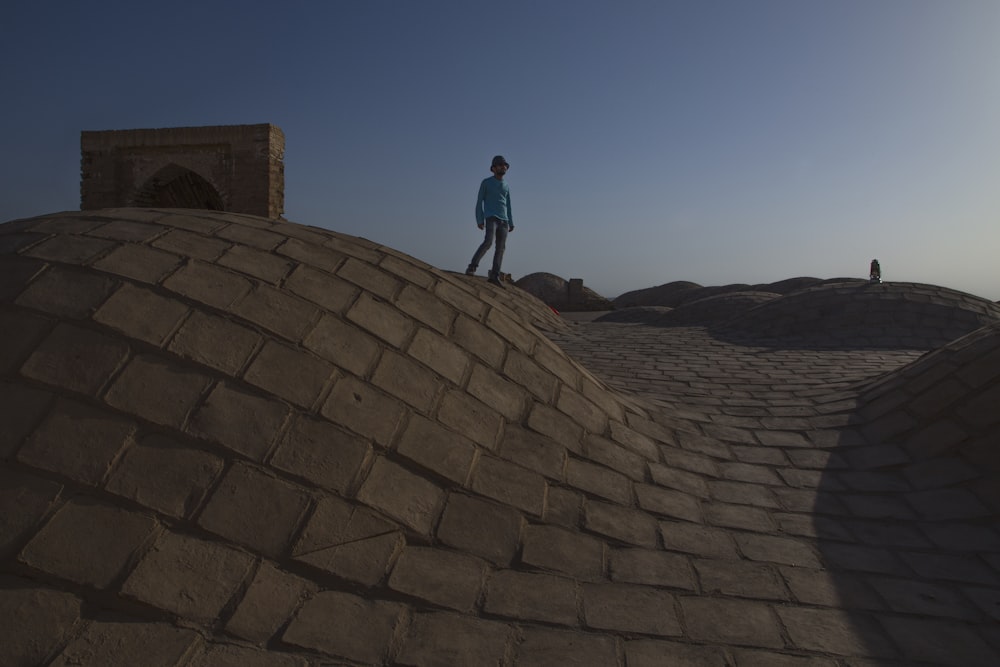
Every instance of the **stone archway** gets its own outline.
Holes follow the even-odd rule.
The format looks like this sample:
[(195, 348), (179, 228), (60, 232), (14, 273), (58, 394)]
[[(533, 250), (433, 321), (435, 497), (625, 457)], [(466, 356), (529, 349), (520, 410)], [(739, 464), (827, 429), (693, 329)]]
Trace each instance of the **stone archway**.
[(214, 210), (225, 210), (223, 198), (211, 183), (195, 172), (175, 164), (171, 163), (151, 176), (138, 190), (134, 198), (134, 205), (141, 207), (168, 208), (188, 208)]

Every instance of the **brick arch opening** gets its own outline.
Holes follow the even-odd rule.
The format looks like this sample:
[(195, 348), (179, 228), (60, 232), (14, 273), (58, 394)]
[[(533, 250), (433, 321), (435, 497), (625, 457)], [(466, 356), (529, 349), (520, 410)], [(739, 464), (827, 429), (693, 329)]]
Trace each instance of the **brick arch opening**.
[(217, 189), (207, 180), (192, 170), (171, 163), (158, 171), (152, 176), (138, 189), (134, 199), (134, 205), (141, 207), (172, 208), (189, 208), (225, 211), (224, 201)]

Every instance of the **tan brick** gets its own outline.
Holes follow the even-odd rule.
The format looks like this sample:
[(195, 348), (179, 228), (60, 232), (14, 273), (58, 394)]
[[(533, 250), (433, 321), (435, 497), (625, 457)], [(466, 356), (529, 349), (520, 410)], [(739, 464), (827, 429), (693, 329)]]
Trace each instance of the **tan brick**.
[(576, 364), (566, 357), (565, 353), (553, 343), (543, 339), (538, 345), (533, 355), (534, 360), (544, 369), (553, 374), (568, 386), (575, 389), (580, 385), (581, 370)]
[(48, 409), (52, 396), (49, 392), (38, 390), (19, 383), (13, 383), (0, 381), (0, 422), (4, 426), (0, 431), (0, 460), (12, 457), (25, 438), (36, 426)]
[(591, 402), (564, 384), (559, 391), (559, 398), (557, 404), (557, 408), (591, 433), (603, 434), (608, 426), (608, 418), (606, 414)]
[(653, 485), (637, 484), (635, 489), (639, 504), (642, 509), (664, 516), (695, 522), (701, 522), (703, 517), (698, 499), (685, 493), (661, 488)]
[[(380, 663), (385, 660), (397, 626), (405, 609), (401, 604), (367, 600), (347, 593), (328, 591), (319, 593), (304, 605), (285, 631), (282, 637), (284, 642), (330, 655), (366, 663)], [(338, 619), (336, 623), (331, 624), (329, 619)]]
[(427, 468), (460, 485), (465, 485), (475, 454), (475, 445), (468, 438), (443, 428), (436, 422), (414, 415), (401, 436), (396, 449), (399, 454)]
[(118, 244), (112, 241), (66, 234), (55, 236), (32, 247), (23, 254), (41, 259), (68, 264), (83, 265), (108, 252)]
[(584, 619), (588, 627), (600, 629), (663, 636), (679, 636), (683, 633), (674, 606), (674, 598), (670, 593), (645, 586), (618, 584), (586, 584), (582, 584)]
[(723, 643), (770, 648), (780, 648), (784, 646), (781, 629), (774, 611), (769, 605), (759, 602), (729, 600), (708, 598), (683, 597), (680, 601), (688, 633), (695, 640), (714, 643)]
[(306, 479), (321, 487), (343, 494), (356, 483), (359, 473), (369, 462), (372, 455), (372, 448), (367, 442), (326, 422), (299, 416), (271, 459), (270, 464), (277, 468)]
[(151, 517), (102, 504), (82, 497), (64, 505), (26, 546), (18, 557), (21, 562), (31, 567), (77, 583), (100, 588), (106, 588), (120, 575), (132, 556), (154, 531), (155, 523)]
[(555, 396), (555, 390), (559, 383), (556, 376), (541, 367), (530, 357), (516, 350), (511, 350), (504, 365), (504, 373), (516, 383), (529, 391), (543, 403), (551, 402)]
[(547, 492), (544, 521), (577, 530), (583, 521), (583, 494), (569, 489), (554, 486), (550, 486)]
[(200, 639), (194, 630), (179, 628), (167, 622), (156, 623), (152, 622), (140, 623), (131, 618), (123, 620), (116, 616), (106, 615), (92, 621), (59, 655), (53, 662), (49, 663), (51, 667), (76, 667), (82, 665), (142, 665), (146, 667), (174, 667), (184, 660), (191, 646)]
[(397, 348), (402, 348), (404, 344), (411, 337), (416, 325), (405, 315), (401, 313), (393, 306), (374, 299), (367, 293), (363, 293), (348, 311), (346, 317), (353, 322), (378, 337)]
[(112, 252), (93, 263), (93, 267), (103, 271), (151, 284), (157, 284), (181, 265), (183, 260), (178, 255), (141, 245), (125, 244), (115, 248)]
[(467, 387), (469, 393), (499, 412), (509, 421), (518, 422), (523, 418), (527, 401), (527, 395), (521, 388), (491, 370), (477, 364), (474, 368)]
[(567, 463), (566, 472), (566, 480), (567, 484), (586, 492), (623, 505), (631, 504), (632, 498), (631, 483), (627, 477), (608, 468), (570, 457)]
[(148, 342), (159, 347), (176, 328), (188, 311), (187, 306), (175, 300), (163, 297), (147, 289), (125, 284), (108, 299), (94, 315), (93, 319), (136, 339)]
[(96, 237), (135, 243), (145, 243), (164, 233), (168, 228), (158, 225), (126, 220), (114, 220), (87, 232), (87, 235)]
[(299, 342), (318, 316), (319, 310), (308, 302), (286, 292), (267, 285), (259, 285), (234, 304), (231, 311), (267, 330), (293, 342)]
[(105, 400), (112, 406), (162, 425), (181, 428), (190, 412), (200, 400), (210, 381), (206, 376), (177, 367), (151, 355), (142, 355), (132, 360), (107, 392)]
[(236, 375), (245, 365), (260, 343), (262, 337), (253, 330), (220, 317), (196, 310), (192, 313), (173, 338), (169, 345), (169, 350), (180, 356), (231, 375)]
[(243, 376), (247, 381), (275, 395), (301, 407), (310, 408), (321, 396), (334, 371), (333, 365), (305, 351), (273, 341), (267, 341)]
[(262, 250), (272, 250), (287, 239), (284, 235), (265, 230), (238, 224), (231, 224), (216, 231), (215, 235), (221, 238), (238, 243), (243, 244)]
[(470, 364), (469, 353), (449, 341), (445, 338), (421, 327), (417, 332), (407, 351), (410, 356), (416, 359), (457, 385), (461, 383)]
[(272, 284), (277, 284), (295, 267), (295, 263), (280, 256), (265, 252), (243, 245), (234, 245), (218, 260), (219, 264)]
[(528, 565), (561, 573), (586, 581), (595, 581), (604, 578), (605, 546), (603, 542), (590, 536), (552, 526), (538, 525), (528, 525), (524, 532), (524, 543), (521, 560)]
[(240, 645), (226, 644), (210, 644), (199, 647), (199, 652), (194, 654), (190, 662), (185, 663), (185, 667), (309, 667), (310, 664), (305, 657), (280, 652), (263, 648), (251, 648)]
[(608, 667), (620, 664), (615, 638), (610, 636), (590, 633), (562, 631), (534, 626), (526, 626), (523, 631), (525, 637), (518, 647), (516, 663), (519, 667), (550, 667), (554, 665), (572, 665), (576, 667)]
[(510, 626), (499, 622), (482, 620), (449, 613), (421, 613), (414, 617), (410, 632), (403, 644), (397, 663), (401, 665), (498, 665), (503, 663), (507, 645), (512, 631)]
[(379, 267), (406, 281), (425, 289), (432, 287), (436, 280), (432, 272), (433, 267), (404, 253), (383, 246), (378, 249), (386, 254), (379, 262)]
[[(496, 450), (496, 443), (503, 421), (500, 415), (463, 391), (449, 391), (442, 398), (437, 415), (439, 421), (446, 426), (469, 437), (479, 445), (490, 450)], [(464, 478), (456, 481), (464, 484)]]
[(697, 591), (697, 583), (689, 558), (681, 555), (652, 549), (625, 548), (610, 550), (610, 576), (613, 581), (636, 584), (683, 589), (693, 591)]
[(483, 455), (477, 461), (473, 475), (471, 488), (476, 492), (540, 517), (543, 511), (546, 486), (544, 478), (539, 474), (522, 467), (494, 457)]
[(380, 583), (385, 577), (391, 560), (403, 545), (403, 538), (398, 526), (364, 507), (352, 504), (335, 497), (329, 496), (320, 500), (294, 548), (292, 555), (297, 560), (344, 579), (370, 586)]
[(791, 596), (775, 568), (769, 565), (740, 561), (699, 560), (693, 561), (702, 585), (703, 593), (711, 595), (720, 593), (729, 596), (758, 599), (789, 600)]
[(378, 457), (372, 469), (357, 495), (358, 499), (400, 521), (407, 526), (423, 534), (429, 534), (433, 528), (444, 502), (444, 492), (435, 484), (382, 457)]
[(83, 394), (95, 395), (125, 360), (129, 350), (125, 342), (76, 326), (60, 322), (23, 365), (21, 372), (27, 377)]
[(335, 314), (342, 314), (354, 301), (360, 292), (358, 288), (349, 283), (322, 271), (319, 271), (308, 266), (301, 265), (283, 282), (283, 287), (287, 290), (322, 307)]
[(117, 281), (106, 276), (58, 267), (50, 267), (34, 280), (17, 298), (16, 304), (65, 318), (85, 318), (98, 308), (117, 287)]
[(32, 280), (44, 270), (47, 266), (44, 262), (21, 256), (15, 256), (7, 255), (0, 264), (0, 300), (6, 303), (13, 302), (16, 298)]
[[(667, 641), (638, 639), (624, 642), (626, 659), (628, 667), (659, 667), (665, 664), (674, 667), (730, 667), (731, 663), (722, 648)], [(775, 663), (759, 665), (759, 667), (793, 667)], [(828, 667), (816, 664), (814, 667)], [(744, 663), (737, 663), (742, 667)]]
[(646, 476), (647, 460), (631, 451), (605, 437), (589, 434), (584, 438), (583, 449), (584, 456), (591, 460), (621, 473), (634, 481), (644, 481)]
[(443, 280), (436, 285), (433, 292), (443, 301), (452, 305), (477, 322), (482, 316), (485, 306), (482, 300), (470, 293), (469, 289), (463, 289), (449, 282)]
[(659, 460), (659, 450), (652, 438), (624, 425), (621, 421), (611, 420), (610, 423), (611, 437), (615, 441), (649, 460), (655, 461)]
[(0, 373), (13, 373), (25, 360), (28, 355), (45, 336), (48, 332), (52, 325), (51, 321), (22, 311), (0, 311), (0, 340), (4, 341), (0, 349)]
[[(777, 612), (785, 626), (793, 644), (800, 649), (845, 655), (864, 655), (887, 658), (896, 656), (896, 652), (887, 636), (881, 633), (875, 623), (866, 624), (860, 633), (856, 622), (850, 613), (842, 610), (827, 610), (796, 607), (783, 608), (779, 607)], [(962, 644), (951, 644), (947, 652), (949, 657), (954, 657), (954, 648)], [(925, 660), (929, 655), (923, 651), (916, 659)]]
[(132, 442), (136, 429), (136, 424), (111, 413), (99, 410), (69, 400), (59, 399), (55, 404), (44, 421), (27, 440), (18, 454), (18, 460), (41, 469), (52, 471), (87, 485), (96, 486), (104, 479), (120, 451)]
[(223, 239), (207, 237), (184, 229), (172, 229), (152, 242), (152, 246), (180, 255), (210, 262), (217, 260), (232, 244)]
[(500, 368), (504, 358), (506, 346), (503, 340), (489, 329), (481, 324), (464, 316), (460, 315), (455, 321), (451, 340), (483, 361), (491, 368)]
[(585, 504), (584, 525), (587, 529), (622, 542), (639, 546), (652, 547), (657, 546), (657, 525), (655, 520), (645, 512), (622, 506), (588, 499)]
[(163, 282), (164, 287), (174, 292), (218, 309), (225, 309), (251, 290), (251, 281), (235, 273), (217, 266), (196, 261), (192, 261), (175, 272)]
[(736, 534), (734, 537), (742, 553), (751, 560), (777, 563), (799, 567), (821, 568), (821, 562), (809, 541), (792, 538), (765, 535), (743, 534)]
[[(277, 252), (280, 254), (316, 268), (331, 273), (335, 272), (347, 257), (343, 253), (323, 247), (314, 241), (308, 242), (293, 238), (286, 241), (277, 248)], [(290, 231), (289, 227), (285, 227), (284, 232)]]
[(191, 417), (187, 430), (192, 435), (220, 443), (229, 449), (257, 461), (263, 460), (272, 447), (288, 416), (289, 410), (283, 403), (249, 393), (229, 383), (220, 383), (215, 386), (203, 404), (199, 406)]
[(487, 567), (485, 562), (467, 555), (437, 548), (406, 546), (395, 565), (388, 583), (389, 587), (401, 593), (422, 599), (431, 603), (466, 613), (473, 611), (484, 585)]
[(437, 396), (440, 381), (432, 371), (410, 359), (387, 349), (383, 354), (372, 378), (372, 383), (420, 411), (429, 412)]
[(514, 320), (498, 308), (493, 306), (487, 314), (484, 324), (518, 349), (527, 354), (531, 354), (534, 349), (538, 337), (531, 334), (529, 329), (520, 322)]
[(45, 659), (67, 639), (75, 625), (79, 622), (82, 601), (74, 595), (42, 587), (28, 580), (0, 575), (0, 617), (5, 619), (0, 628), (0, 657), (4, 664), (12, 667), (47, 664)]
[(398, 308), (412, 317), (435, 330), (441, 334), (446, 335), (450, 332), (452, 323), (457, 315), (456, 311), (445, 302), (426, 290), (412, 285), (406, 285), (395, 302)]
[(122, 594), (199, 623), (207, 625), (213, 624), (221, 612), (248, 575), (252, 564), (252, 558), (245, 553), (224, 545), (166, 531), (139, 563), (122, 586)]
[(321, 410), (322, 414), (332, 421), (368, 438), (385, 447), (389, 446), (406, 410), (402, 402), (388, 396), (373, 387), (369, 383), (359, 381), (346, 375), (337, 381)]
[(555, 440), (572, 452), (582, 455), (583, 447), (583, 428), (567, 416), (551, 407), (540, 403), (534, 403), (531, 408), (527, 424), (529, 428), (539, 433), (546, 435)]
[(359, 376), (366, 375), (380, 355), (380, 343), (359, 328), (331, 315), (324, 315), (310, 332), (303, 342), (304, 346), (335, 365)]
[(316, 584), (283, 571), (264, 561), (259, 566), (247, 590), (225, 627), (227, 632), (256, 643), (266, 643), (292, 615), (305, 598), (315, 592)]
[(484, 558), (497, 565), (504, 566), (509, 565), (520, 545), (520, 537), (524, 519), (519, 513), (511, 508), (453, 492), (448, 498), (448, 502), (437, 530), (437, 536), (444, 544)]
[(486, 613), (519, 619), (573, 626), (577, 626), (577, 595), (576, 584), (572, 579), (543, 574), (523, 573), (510, 570), (502, 570), (495, 573), (489, 580), (484, 607)]
[(265, 474), (257, 469), (238, 462), (225, 475), (208, 501), (198, 521), (203, 528), (264, 555), (275, 558), (284, 554), (309, 505), (309, 498), (301, 488)]
[(365, 262), (352, 257), (347, 259), (337, 271), (337, 275), (386, 300), (392, 300), (403, 284), (391, 274)]
[(207, 452), (182, 445), (164, 436), (153, 434), (145, 437), (137, 444), (126, 451), (107, 482), (106, 489), (110, 492), (134, 501), (139, 504), (170, 516), (180, 518), (189, 516), (200, 504), (207, 490), (221, 472), (224, 464), (223, 460)]
[(502, 458), (534, 470), (551, 479), (558, 481), (563, 481), (566, 458), (566, 450), (558, 443), (547, 437), (515, 425), (509, 424), (505, 427), (499, 453)]
[(29, 474), (2, 467), (0, 471), (0, 508), (17, 508), (17, 511), (5, 511), (0, 514), (0, 558), (5, 558), (9, 552), (16, 552), (28, 536), (35, 531), (39, 523), (49, 512), (63, 488), (60, 484)]

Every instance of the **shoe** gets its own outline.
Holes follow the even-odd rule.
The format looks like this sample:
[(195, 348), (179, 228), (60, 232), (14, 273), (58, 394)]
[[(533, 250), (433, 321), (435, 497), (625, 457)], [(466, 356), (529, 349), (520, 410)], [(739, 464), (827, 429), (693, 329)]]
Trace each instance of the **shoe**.
[(503, 286), (500, 280), (495, 276), (491, 276), (488, 278), (488, 282), (497, 286), (503, 288)]
[(476, 269), (470, 266), (466, 270), (464, 275), (471, 276), (475, 275)]

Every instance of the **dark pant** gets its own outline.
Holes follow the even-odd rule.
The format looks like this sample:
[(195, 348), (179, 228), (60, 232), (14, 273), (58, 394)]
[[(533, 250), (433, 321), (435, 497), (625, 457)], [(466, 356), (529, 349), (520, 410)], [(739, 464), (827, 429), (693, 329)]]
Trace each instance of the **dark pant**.
[(496, 247), (494, 253), (490, 277), (499, 278), (509, 228), (508, 223), (495, 217), (491, 217), (485, 220), (485, 239), (476, 251), (470, 263), (469, 269), (475, 270), (478, 266), (481, 259), (493, 244), (495, 239)]

